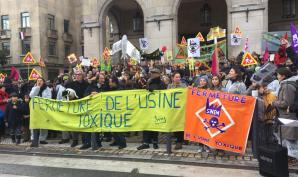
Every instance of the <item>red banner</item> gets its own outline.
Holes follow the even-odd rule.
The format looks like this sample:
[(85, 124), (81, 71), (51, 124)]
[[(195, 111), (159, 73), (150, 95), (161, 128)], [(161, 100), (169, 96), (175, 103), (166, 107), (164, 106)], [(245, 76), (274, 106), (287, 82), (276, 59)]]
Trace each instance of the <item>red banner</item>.
[(244, 154), (245, 152), (248, 136), (256, 101), (254, 97), (232, 94), (216, 91), (193, 88), (188, 90), (185, 130), (184, 139), (201, 143), (213, 148)]

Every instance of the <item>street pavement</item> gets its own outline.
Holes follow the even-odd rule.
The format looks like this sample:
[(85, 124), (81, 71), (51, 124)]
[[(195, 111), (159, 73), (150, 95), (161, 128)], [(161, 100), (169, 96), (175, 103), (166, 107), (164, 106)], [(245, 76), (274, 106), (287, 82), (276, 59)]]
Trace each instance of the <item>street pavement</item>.
[(217, 176), (224, 177), (259, 177), (258, 171), (254, 170), (232, 169), (227, 168), (207, 167), (201, 166), (183, 165), (159, 163), (124, 161), (110, 160), (88, 159), (67, 158), (57, 157), (50, 157), (26, 155), (0, 154), (0, 176), (3, 177), (73, 177), (219, 177)]
[[(245, 155), (241, 155), (233, 153), (215, 154), (206, 152), (198, 153), (196, 144), (184, 146), (182, 150), (173, 150), (173, 154), (167, 154), (166, 149), (166, 145), (161, 143), (159, 149), (135, 150), (139, 143), (134, 143), (130, 141), (127, 148), (120, 150), (116, 147), (110, 147), (108, 142), (103, 142), (103, 147), (98, 150), (94, 151), (90, 149), (86, 150), (79, 150), (79, 147), (74, 148), (70, 148), (68, 144), (57, 144), (58, 140), (49, 140), (47, 145), (42, 145), (38, 148), (30, 148), (29, 143), (23, 143), (19, 145), (12, 144), (10, 139), (5, 139), (0, 142), (0, 177), (10, 177), (11, 175), (15, 177), (29, 176), (40, 177), (56, 176), (66, 177), (70, 176), (77, 177), (101, 176), (108, 177), (110, 176), (115, 177), (138, 176), (142, 177), (177, 176), (217, 176), (236, 176), (251, 177), (258, 176), (258, 161), (253, 156), (249, 147)], [(292, 176), (298, 176), (298, 164), (288, 166)]]

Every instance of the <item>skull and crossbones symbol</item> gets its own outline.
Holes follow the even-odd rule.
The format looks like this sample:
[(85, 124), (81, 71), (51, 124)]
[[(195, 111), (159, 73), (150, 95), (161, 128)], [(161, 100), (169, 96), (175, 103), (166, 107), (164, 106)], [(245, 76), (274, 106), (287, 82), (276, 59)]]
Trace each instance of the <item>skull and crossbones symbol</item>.
[(212, 117), (209, 121), (206, 119), (205, 118), (204, 123), (206, 123), (210, 126), (206, 126), (204, 127), (206, 130), (210, 128), (214, 128), (218, 130), (222, 133), (224, 132), (226, 132), (219, 127), (225, 127), (225, 123), (223, 123), (219, 124), (219, 121), (217, 117)]

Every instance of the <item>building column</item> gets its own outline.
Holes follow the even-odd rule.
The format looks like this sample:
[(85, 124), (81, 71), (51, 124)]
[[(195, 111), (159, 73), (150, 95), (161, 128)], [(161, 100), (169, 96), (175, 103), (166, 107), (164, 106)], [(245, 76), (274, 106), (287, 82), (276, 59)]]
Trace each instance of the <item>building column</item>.
[(84, 30), (84, 56), (90, 58), (95, 57), (99, 59), (100, 55), (100, 26), (98, 22), (84, 22), (82, 26), (81, 26)]
[(268, 6), (267, 1), (251, 0), (255, 2), (248, 1), (242, 2), (235, 0), (231, 0), (233, 5), (228, 8), (228, 36), (226, 37), (230, 38), (229, 34), (230, 35), (238, 25), (242, 31), (242, 44), (239, 46), (230, 46), (230, 39), (228, 44), (229, 52), (229, 58), (233, 57), (237, 57), (238, 54), (243, 50), (245, 43), (246, 37), (248, 37), (248, 43), (249, 51), (252, 52), (254, 51), (261, 55), (262, 51), (262, 33), (268, 31), (268, 9), (267, 11)]

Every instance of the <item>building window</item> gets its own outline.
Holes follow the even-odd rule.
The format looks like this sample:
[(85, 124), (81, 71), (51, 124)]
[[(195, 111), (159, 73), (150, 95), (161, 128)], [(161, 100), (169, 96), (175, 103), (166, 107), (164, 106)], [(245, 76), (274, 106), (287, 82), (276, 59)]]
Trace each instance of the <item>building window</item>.
[(71, 49), (70, 45), (65, 45), (64, 47), (65, 59), (69, 54), (70, 56), (70, 49)]
[(143, 30), (143, 26), (142, 21), (143, 23), (143, 17), (141, 13), (139, 12), (137, 12), (133, 18), (133, 32), (139, 32)]
[(24, 55), (31, 51), (31, 47), (30, 42), (29, 40), (22, 40), (22, 55)]
[(64, 20), (64, 33), (69, 33), (69, 22), (70, 24), (69, 20)]
[(24, 12), (22, 13), (21, 14), (21, 27), (23, 28), (30, 27), (30, 17), (29, 12)]
[(283, 11), (282, 17), (285, 18), (291, 18), (295, 17), (295, 10), (296, 0), (283, 0), (282, 3), (283, 3), (282, 6), (283, 10), (282, 13)]
[(55, 16), (54, 16), (50, 14), (48, 14), (48, 29), (51, 30), (55, 30)]
[(50, 80), (54, 80), (58, 77), (56, 76), (59, 75), (59, 70), (57, 69), (48, 69), (48, 79)]
[(56, 42), (52, 41), (49, 41), (48, 48), (48, 55), (51, 56), (56, 56)]
[(6, 52), (8, 57), (9, 55), (10, 57), (10, 43), (8, 42), (3, 42), (2, 45), (2, 50)]
[(211, 8), (207, 2), (205, 0), (205, 4), (204, 2), (202, 9), (201, 7), (201, 16), (202, 20), (201, 25), (206, 26), (212, 25), (211, 24)]
[(8, 15), (5, 15), (1, 16), (1, 29), (4, 30), (8, 30), (9, 28), (9, 16)]

